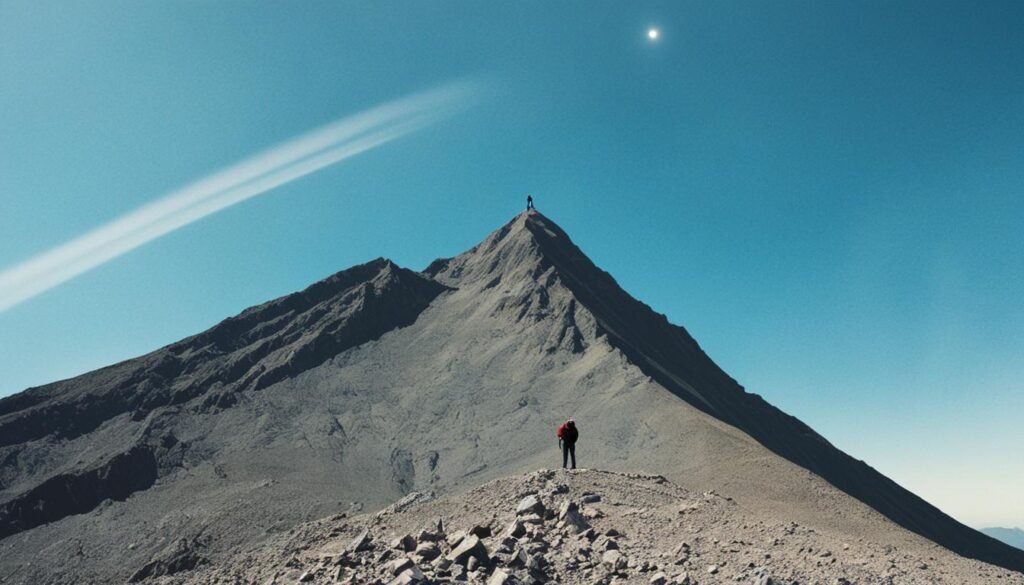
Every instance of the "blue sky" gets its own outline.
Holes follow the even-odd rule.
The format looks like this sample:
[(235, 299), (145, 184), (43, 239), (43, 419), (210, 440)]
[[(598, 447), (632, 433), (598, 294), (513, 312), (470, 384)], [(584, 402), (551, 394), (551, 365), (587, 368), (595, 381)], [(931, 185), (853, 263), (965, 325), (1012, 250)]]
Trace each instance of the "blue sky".
[[(0, 314), (0, 395), (136, 356), (201, 330), (246, 307), (295, 290), (338, 270), (381, 255), (414, 269), (466, 249), (521, 210), (525, 192), (631, 293), (686, 327), (743, 386), (811, 424), (826, 437), (970, 525), (1024, 525), (1024, 462), (1024, 229), (1024, 4), (1017, 2), (452, 2), (0, 2), (0, 272), (227, 165), (338, 118), (453, 79), (471, 79), (486, 89), (479, 101), (454, 117), (191, 224)], [(657, 43), (645, 37), (651, 25), (663, 32)]]

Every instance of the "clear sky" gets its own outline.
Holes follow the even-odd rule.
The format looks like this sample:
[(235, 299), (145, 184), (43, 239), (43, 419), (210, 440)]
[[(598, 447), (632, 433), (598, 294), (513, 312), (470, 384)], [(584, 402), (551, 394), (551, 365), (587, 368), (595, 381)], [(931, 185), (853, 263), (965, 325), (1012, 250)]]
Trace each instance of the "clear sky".
[(812, 425), (827, 438), (970, 525), (1024, 525), (1024, 228), (1024, 3), (1017, 1), (539, 2), (52, 2), (0, 0), (0, 271), (6, 270), (198, 179), (314, 128), (415, 91), (469, 78), (486, 89), (478, 103), (450, 118), (198, 221), (0, 313), (0, 395), (136, 356), (203, 329), (244, 308), (292, 291), (350, 265), (384, 255), (414, 270), (468, 248), (520, 210), (526, 193), (631, 293), (689, 329), (713, 358), (746, 387)]

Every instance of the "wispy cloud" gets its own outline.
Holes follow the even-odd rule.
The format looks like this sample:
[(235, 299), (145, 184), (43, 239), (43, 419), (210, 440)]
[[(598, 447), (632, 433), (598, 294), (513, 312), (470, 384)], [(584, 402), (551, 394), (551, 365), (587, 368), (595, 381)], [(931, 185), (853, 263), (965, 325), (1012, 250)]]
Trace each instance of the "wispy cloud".
[(287, 183), (418, 130), (451, 115), (469, 103), (477, 93), (476, 85), (466, 82), (460, 82), (408, 96), (339, 120), (262, 152), (159, 198), (79, 237), (0, 272), (0, 313), (12, 307), (161, 236), (204, 217)]

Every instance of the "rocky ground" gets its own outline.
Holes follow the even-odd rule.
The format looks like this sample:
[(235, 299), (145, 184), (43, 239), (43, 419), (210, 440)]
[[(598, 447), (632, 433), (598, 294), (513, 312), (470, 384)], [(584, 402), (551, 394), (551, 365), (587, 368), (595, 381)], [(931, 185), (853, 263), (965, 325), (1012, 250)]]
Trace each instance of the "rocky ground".
[(306, 524), (258, 549), (250, 550), (216, 566), (203, 561), (200, 546), (183, 542), (168, 558), (155, 561), (132, 579), (141, 583), (332, 583), (392, 585), (418, 583), (478, 583), (492, 585), (526, 583), (603, 584), (621, 583), (676, 584), (947, 584), (979, 583), (1024, 584), (1024, 575), (967, 559), (913, 535), (899, 548), (865, 539), (850, 540), (793, 523), (764, 517), (744, 509), (729, 496), (712, 492), (694, 493), (657, 476), (586, 470), (541, 472), (495, 480), (463, 494), (434, 500), (430, 494), (414, 493), (381, 512), (348, 517), (343, 514)]

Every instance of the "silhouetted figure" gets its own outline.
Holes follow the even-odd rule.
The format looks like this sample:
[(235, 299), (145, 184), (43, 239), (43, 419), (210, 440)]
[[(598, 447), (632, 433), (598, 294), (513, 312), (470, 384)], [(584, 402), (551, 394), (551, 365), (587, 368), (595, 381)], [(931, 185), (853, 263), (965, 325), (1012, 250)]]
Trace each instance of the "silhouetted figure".
[(526, 209), (529, 210), (534, 209), (533, 200), (532, 195), (528, 194), (527, 201), (527, 205)]
[(556, 434), (559, 440), (559, 444), (562, 450), (563, 456), (563, 468), (568, 468), (569, 459), (571, 456), (571, 469), (576, 469), (575, 448), (575, 444), (579, 435), (574, 420), (570, 418), (558, 428)]

